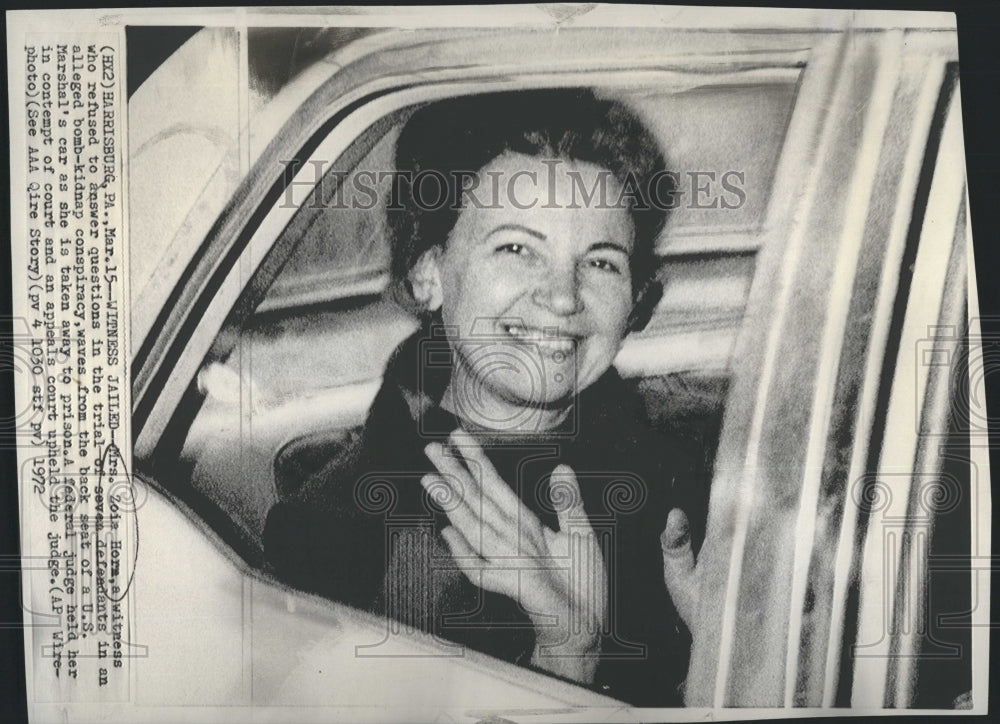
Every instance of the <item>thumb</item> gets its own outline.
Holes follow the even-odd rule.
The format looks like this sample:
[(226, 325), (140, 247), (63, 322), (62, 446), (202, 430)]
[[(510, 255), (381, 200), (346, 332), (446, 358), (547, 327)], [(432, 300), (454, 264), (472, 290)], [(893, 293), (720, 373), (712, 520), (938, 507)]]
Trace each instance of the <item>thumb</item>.
[(669, 557), (676, 562), (681, 562), (676, 559), (686, 558), (690, 555), (692, 567), (694, 562), (690, 544), (691, 540), (689, 522), (685, 513), (679, 508), (675, 508), (670, 511), (667, 519), (666, 526), (661, 536), (661, 544), (665, 557)]
[(664, 582), (677, 610), (681, 617), (690, 629), (693, 620), (696, 597), (695, 559), (691, 544), (690, 526), (686, 515), (681, 509), (672, 509), (668, 516), (666, 526), (661, 536)]
[(560, 464), (553, 471), (550, 481), (549, 494), (557, 515), (560, 532), (567, 532), (572, 524), (578, 526), (588, 522), (583, 506), (582, 496), (575, 473), (568, 465)]

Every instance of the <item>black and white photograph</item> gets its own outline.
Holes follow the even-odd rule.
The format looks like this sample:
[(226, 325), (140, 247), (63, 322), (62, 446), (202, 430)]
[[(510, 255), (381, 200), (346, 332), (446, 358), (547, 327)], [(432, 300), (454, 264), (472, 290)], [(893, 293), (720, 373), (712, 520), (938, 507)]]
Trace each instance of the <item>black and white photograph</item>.
[(982, 364), (991, 342), (981, 328), (969, 217), (956, 20), (951, 13), (565, 4), (470, 7), (161, 9), (8, 13), (16, 414), (27, 701), (31, 721), (678, 721), (900, 713), (987, 713), (991, 489)]

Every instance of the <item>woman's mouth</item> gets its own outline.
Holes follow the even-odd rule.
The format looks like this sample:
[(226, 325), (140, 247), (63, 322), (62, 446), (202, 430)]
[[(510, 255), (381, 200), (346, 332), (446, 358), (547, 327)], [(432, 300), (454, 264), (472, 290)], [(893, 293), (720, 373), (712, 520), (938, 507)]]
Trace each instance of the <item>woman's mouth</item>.
[(556, 328), (540, 328), (514, 323), (505, 323), (500, 325), (504, 333), (523, 344), (535, 346), (547, 356), (558, 354), (568, 355), (574, 352), (580, 339), (578, 336), (570, 335), (561, 332)]

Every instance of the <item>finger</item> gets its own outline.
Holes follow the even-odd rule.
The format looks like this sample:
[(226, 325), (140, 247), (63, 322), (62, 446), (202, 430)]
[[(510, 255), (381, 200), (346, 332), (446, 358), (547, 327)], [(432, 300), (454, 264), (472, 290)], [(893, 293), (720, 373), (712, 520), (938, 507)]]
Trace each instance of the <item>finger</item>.
[(460, 531), (454, 527), (449, 526), (440, 531), (447, 545), (458, 568), (473, 585), (488, 590), (510, 596), (516, 596), (516, 586), (511, 586), (516, 580), (516, 574), (512, 578), (509, 571), (492, 571), (489, 562), (475, 552), (474, 548)]
[(425, 453), (441, 474), (459, 480), (463, 490), (463, 499), (473, 513), (481, 517), (496, 533), (498, 537), (516, 540), (518, 520), (524, 518), (528, 509), (520, 510), (520, 503), (472, 438), (466, 434), (466, 438), (457, 438), (469, 450), (468, 444), (474, 445), (478, 456), (471, 465), (471, 470), (464, 465), (459, 458), (449, 452), (440, 443), (430, 443), (425, 449)]
[[(607, 598), (606, 575), (601, 549), (592, 536), (574, 535), (571, 550), (571, 563), (573, 567), (570, 580), (574, 585), (578, 604), (574, 609), (573, 614), (576, 619), (573, 624), (577, 632), (584, 631), (592, 632), (600, 630)], [(595, 623), (598, 627), (594, 630)]]
[(463, 499), (471, 499), (473, 493), (480, 488), (477, 477), (458, 460), (454, 455), (450, 454), (441, 443), (433, 442), (424, 447), (425, 454), (441, 475), (455, 482), (454, 487), (463, 493)]
[[(484, 553), (484, 535), (487, 531), (479, 514), (470, 506), (466, 502), (462, 501), (457, 504), (447, 506), (445, 512), (451, 524), (456, 527), (479, 555)], [(438, 475), (432, 473), (422, 476), (420, 481), (430, 497), (440, 500), (445, 498), (458, 499), (461, 492), (455, 490), (453, 481), (446, 476)], [(443, 488), (452, 492), (442, 494)]]
[(691, 539), (689, 522), (685, 513), (680, 508), (674, 508), (668, 515), (666, 525), (661, 537), (661, 545), (665, 559), (668, 557), (678, 565), (690, 563), (690, 567), (694, 568), (694, 558), (691, 546)]
[(443, 528), (441, 533), (457, 566), (469, 581), (479, 587), (482, 571), (485, 566), (485, 562), (476, 552), (462, 533), (452, 526)]
[(487, 498), (497, 505), (500, 511), (506, 514), (515, 512), (522, 504), (512, 487), (503, 480), (475, 438), (465, 430), (459, 428), (451, 433), (450, 440), (452, 445), (465, 461), (470, 471), (480, 471), (479, 481)]
[(692, 549), (689, 525), (686, 515), (679, 508), (669, 512), (666, 526), (661, 536), (664, 582), (676, 609), (690, 631), (694, 622), (697, 596), (697, 582), (695, 557)]
[(461, 532), (453, 526), (448, 526), (442, 529), (441, 533), (453, 557), (464, 572), (481, 569), (485, 562)]
[(513, 519), (498, 506), (494, 499), (487, 494), (478, 480), (479, 476), (471, 472), (455, 457), (447, 452), (441, 443), (430, 443), (425, 448), (425, 454), (455, 491), (462, 502), (458, 505), (467, 508), (470, 514), (481, 520), (493, 530), (498, 537), (507, 538), (513, 535)]
[(481, 507), (483, 495), (476, 476), (466, 468), (439, 443), (429, 443), (425, 448), (425, 454), (443, 478), (447, 480), (464, 504), (474, 511)]
[(584, 526), (590, 532), (590, 525), (584, 509), (581, 492), (577, 478), (571, 467), (565, 464), (560, 464), (554, 469), (550, 479), (549, 493), (556, 511), (560, 532), (568, 532), (571, 526), (579, 529)]

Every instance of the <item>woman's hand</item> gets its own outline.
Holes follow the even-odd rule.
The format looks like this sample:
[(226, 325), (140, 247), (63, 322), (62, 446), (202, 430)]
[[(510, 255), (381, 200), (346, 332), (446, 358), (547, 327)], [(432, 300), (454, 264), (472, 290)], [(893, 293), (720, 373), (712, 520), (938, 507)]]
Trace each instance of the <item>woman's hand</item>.
[(466, 431), (456, 430), (449, 439), (465, 460), (465, 466), (437, 443), (431, 443), (424, 451), (440, 473), (425, 475), (421, 482), (433, 499), (458, 501), (446, 511), (452, 525), (441, 531), (459, 568), (474, 585), (515, 599), (528, 612), (536, 632), (536, 644), (531, 663), (558, 675), (588, 684), (594, 680), (607, 598), (607, 582), (602, 550), (586, 515), (575, 474), (566, 464), (555, 467), (549, 485), (559, 524), (558, 532), (543, 525), (501, 478), (476, 441)]
[(664, 579), (669, 594), (679, 615), (694, 638), (696, 634), (695, 627), (698, 590), (697, 567), (692, 547), (688, 519), (684, 512), (678, 508), (670, 511), (661, 539)]

